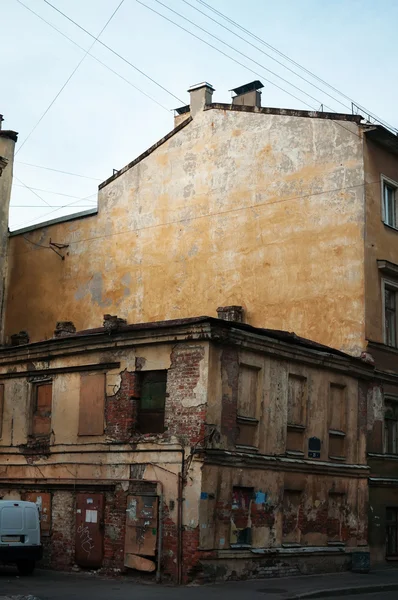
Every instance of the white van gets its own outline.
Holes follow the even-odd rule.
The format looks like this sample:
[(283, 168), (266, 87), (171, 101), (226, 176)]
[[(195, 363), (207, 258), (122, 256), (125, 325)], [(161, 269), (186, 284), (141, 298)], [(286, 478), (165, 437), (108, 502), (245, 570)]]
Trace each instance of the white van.
[(7, 564), (16, 564), (20, 575), (26, 575), (31, 574), (34, 570), (36, 561), (42, 558), (43, 551), (40, 539), (40, 525), (39, 510), (36, 504), (32, 502), (13, 500), (0, 500), (0, 562)]

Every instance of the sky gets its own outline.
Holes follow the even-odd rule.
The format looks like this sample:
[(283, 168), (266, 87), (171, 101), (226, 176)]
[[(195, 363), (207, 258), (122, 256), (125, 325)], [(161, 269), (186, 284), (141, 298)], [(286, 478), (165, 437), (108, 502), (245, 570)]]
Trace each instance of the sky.
[[(396, 100), (398, 95), (397, 64), (398, 52), (393, 24), (398, 22), (398, 1), (391, 0), (206, 0), (208, 7), (199, 0), (124, 0), (98, 39), (126, 60), (120, 58), (96, 41), (87, 55), (88, 50), (95, 40), (68, 20), (43, 0), (2, 0), (1, 39), (0, 111), (4, 116), (3, 128), (18, 131), (9, 227), (13, 230), (95, 207), (98, 184), (131, 161), (173, 128), (173, 109), (189, 103), (188, 87), (205, 80), (216, 88), (212, 99), (217, 102), (229, 102), (232, 94), (228, 90), (256, 79), (263, 81), (262, 106), (318, 110), (323, 103), (325, 111), (351, 112), (351, 99), (393, 126), (398, 127)], [(51, 0), (52, 4), (96, 37), (119, 5), (121, 0)], [(264, 44), (270, 45), (345, 94), (345, 98), (291, 63)], [(157, 11), (228, 55), (224, 55), (152, 11)], [(256, 40), (210, 10), (208, 5), (261, 39)], [(195, 8), (233, 30), (227, 31)], [(59, 30), (55, 30), (30, 11), (35, 12)], [(309, 81), (288, 70), (286, 66)]]

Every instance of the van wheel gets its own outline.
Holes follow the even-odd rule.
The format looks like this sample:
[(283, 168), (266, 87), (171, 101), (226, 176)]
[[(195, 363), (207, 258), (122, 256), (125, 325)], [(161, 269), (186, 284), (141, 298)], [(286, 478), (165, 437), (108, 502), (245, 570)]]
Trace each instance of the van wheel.
[(32, 574), (35, 568), (35, 561), (33, 560), (23, 560), (17, 562), (17, 567), (19, 574), (23, 576), (30, 575)]

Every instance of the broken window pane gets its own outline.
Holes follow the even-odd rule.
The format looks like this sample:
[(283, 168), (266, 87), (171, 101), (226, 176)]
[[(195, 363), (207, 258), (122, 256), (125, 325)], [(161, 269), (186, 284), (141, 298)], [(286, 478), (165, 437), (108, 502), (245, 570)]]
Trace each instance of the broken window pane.
[(167, 381), (167, 370), (160, 370), (158, 371), (149, 371), (141, 373), (141, 389), (140, 398), (138, 404), (138, 411), (137, 420), (138, 430), (142, 433), (160, 433), (164, 432), (164, 423), (165, 405)]

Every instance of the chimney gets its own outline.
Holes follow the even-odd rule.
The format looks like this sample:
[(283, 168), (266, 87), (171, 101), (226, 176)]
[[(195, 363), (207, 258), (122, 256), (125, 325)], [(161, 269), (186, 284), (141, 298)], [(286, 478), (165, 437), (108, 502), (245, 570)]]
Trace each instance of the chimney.
[(212, 100), (212, 95), (215, 90), (208, 82), (203, 82), (192, 86), (187, 90), (190, 94), (190, 115), (194, 118), (197, 112), (204, 110), (205, 106), (211, 104)]
[(232, 98), (232, 105), (240, 105), (256, 107), (261, 108), (261, 93), (259, 90), (264, 87), (260, 80), (256, 80), (254, 81), (231, 90), (235, 94)]
[(217, 317), (223, 320), (236, 322), (243, 323), (243, 306), (232, 305), (232, 306), (217, 307)]

